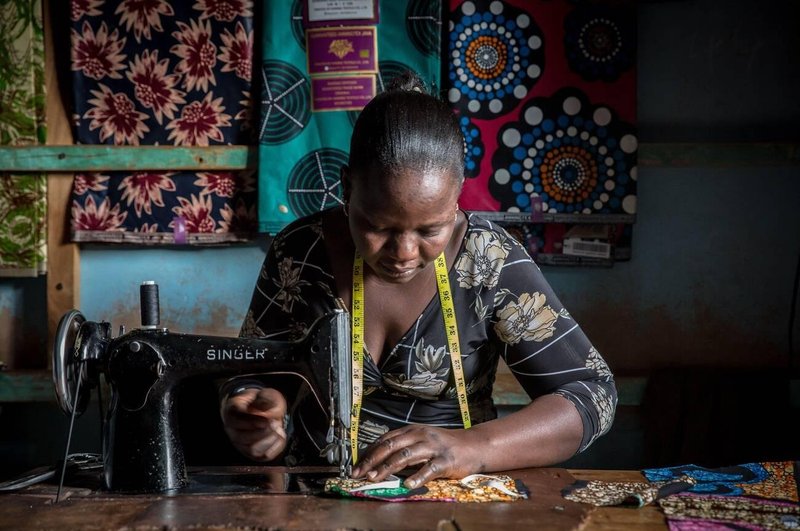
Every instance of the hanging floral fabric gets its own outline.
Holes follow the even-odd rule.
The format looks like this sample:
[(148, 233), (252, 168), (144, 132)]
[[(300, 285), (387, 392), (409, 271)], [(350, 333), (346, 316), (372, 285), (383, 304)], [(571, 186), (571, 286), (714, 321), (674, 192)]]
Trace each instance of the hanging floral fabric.
[[(253, 54), (253, 2), (249, 0), (234, 2), (171, 2), (164, 0), (145, 2), (127, 0), (112, 2), (73, 0), (71, 4), (71, 56), (75, 138), (84, 144), (203, 146), (249, 143), (251, 136), (251, 70)], [(255, 183), (253, 172), (209, 171), (205, 172), (145, 171), (76, 174), (72, 198), (72, 231), (74, 241), (91, 241), (148, 243), (215, 243), (250, 239), (256, 232)]]
[[(304, 0), (264, 3), (262, 49), (263, 59), (260, 70), (261, 90), (258, 133), (259, 147), (259, 226), (262, 231), (275, 233), (294, 219), (341, 203), (340, 169), (347, 160), (352, 129), (358, 110), (312, 110), (312, 81), (307, 60), (303, 10)], [(441, 3), (437, 0), (380, 1), (377, 28), (378, 73), (375, 80), (376, 92), (380, 92), (396, 75), (406, 70), (415, 71), (435, 94), (440, 90), (440, 64)]]
[[(44, 106), (45, 102), (44, 65), (44, 40), (42, 24), (42, 6), (38, 0), (14, 0), (0, 3), (0, 146), (19, 146), (43, 144), (45, 140)], [(44, 273), (46, 268), (46, 177), (34, 174), (0, 174), (0, 276), (34, 276)]]

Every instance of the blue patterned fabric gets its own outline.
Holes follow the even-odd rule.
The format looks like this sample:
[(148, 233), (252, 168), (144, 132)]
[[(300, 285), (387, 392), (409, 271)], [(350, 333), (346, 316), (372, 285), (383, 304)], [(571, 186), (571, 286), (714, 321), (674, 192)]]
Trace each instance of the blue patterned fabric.
[(670, 467), (646, 469), (642, 471), (646, 478), (652, 482), (673, 480), (682, 476), (688, 476), (696, 480), (696, 484), (689, 489), (688, 493), (729, 496), (751, 496), (798, 502), (798, 479), (796, 475), (797, 463), (787, 461), (785, 462), (758, 462), (718, 468), (706, 468), (692, 464)]

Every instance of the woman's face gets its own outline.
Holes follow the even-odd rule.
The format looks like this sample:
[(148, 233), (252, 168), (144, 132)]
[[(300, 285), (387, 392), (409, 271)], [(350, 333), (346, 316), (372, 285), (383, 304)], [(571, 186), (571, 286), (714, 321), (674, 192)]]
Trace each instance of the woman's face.
[(455, 177), (447, 170), (436, 169), (422, 172), (410, 171), (374, 178), (361, 176), (349, 181), (349, 225), (354, 244), (366, 263), (381, 280), (393, 283), (405, 283), (412, 279), (445, 249), (454, 231), (458, 197), (460, 188)]

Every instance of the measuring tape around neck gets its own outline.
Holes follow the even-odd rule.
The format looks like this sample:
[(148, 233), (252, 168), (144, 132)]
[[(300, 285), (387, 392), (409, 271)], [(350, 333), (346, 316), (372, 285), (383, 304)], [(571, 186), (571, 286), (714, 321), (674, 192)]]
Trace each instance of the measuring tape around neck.
[[(358, 456), (358, 435), (363, 388), (364, 343), (365, 339), (363, 258), (356, 252), (353, 263), (352, 308), (351, 343), (352, 351), (352, 406), (350, 431), (352, 463), (356, 465)], [(445, 256), (443, 251), (434, 261), (438, 293), (443, 315), (444, 324), (450, 353), (451, 363), (463, 425), (465, 429), (471, 428), (471, 422), (460, 350), (457, 323), (453, 302)]]
[(453, 303), (453, 299), (450, 287), (448, 271), (444, 251), (435, 260), (435, 266), (437, 285), (450, 354), (452, 371), (454, 377), (463, 426), (466, 430), (471, 427), (471, 422), (468, 404), (465, 379), (463, 372), (456, 316)]

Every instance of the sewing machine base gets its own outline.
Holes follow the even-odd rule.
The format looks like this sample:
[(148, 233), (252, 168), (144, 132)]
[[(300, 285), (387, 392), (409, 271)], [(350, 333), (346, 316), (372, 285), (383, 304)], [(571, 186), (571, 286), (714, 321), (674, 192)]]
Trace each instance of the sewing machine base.
[[(160, 496), (266, 494), (293, 494), (316, 495), (323, 492), (325, 479), (338, 476), (338, 467), (317, 466), (313, 467), (239, 466), (214, 466), (210, 467), (190, 466), (187, 472), (187, 486), (160, 492)], [(103, 470), (95, 465), (84, 469), (77, 468), (71, 471), (66, 478), (65, 486), (104, 497), (124, 497), (147, 494), (142, 492), (110, 491), (104, 486)], [(58, 476), (54, 474), (39, 484), (44, 485), (58, 483)]]

